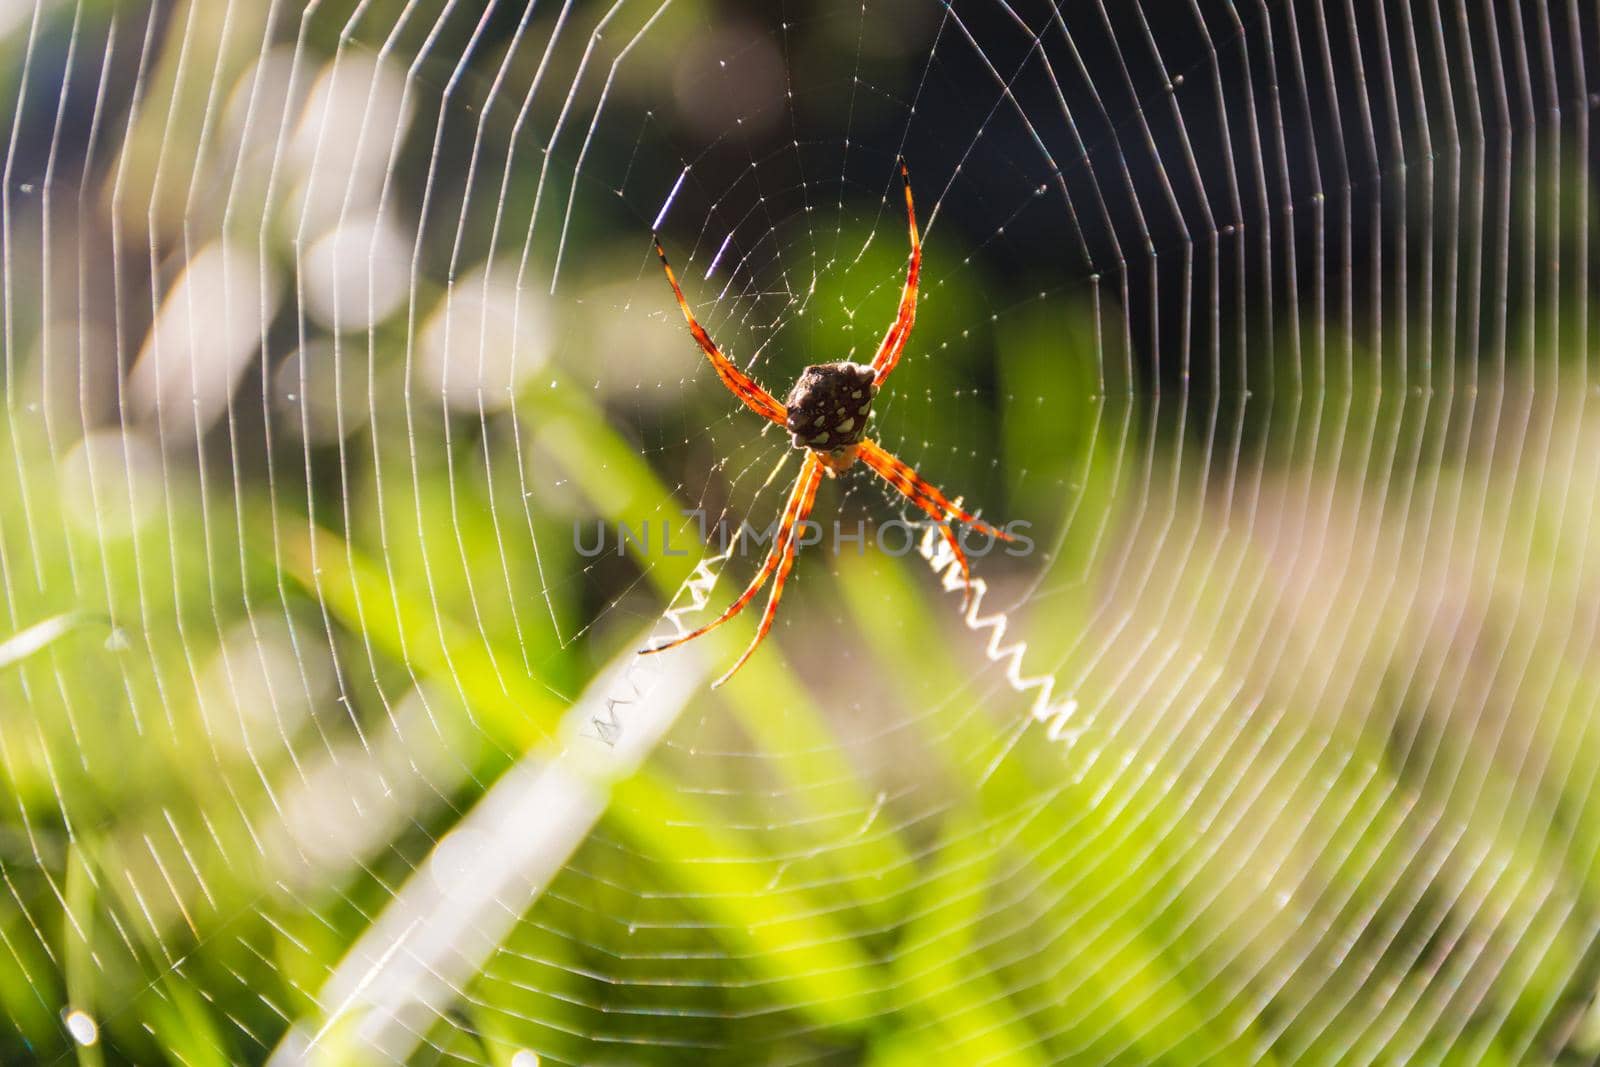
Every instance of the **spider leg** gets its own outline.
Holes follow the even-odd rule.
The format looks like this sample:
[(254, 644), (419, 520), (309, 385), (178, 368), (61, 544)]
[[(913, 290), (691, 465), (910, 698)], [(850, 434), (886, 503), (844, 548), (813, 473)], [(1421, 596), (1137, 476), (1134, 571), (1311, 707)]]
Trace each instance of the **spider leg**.
[(820, 481), (820, 464), (815, 453), (808, 451), (800, 472), (794, 484), (784, 510), (781, 523), (763, 565), (744, 591), (718, 618), (688, 634), (656, 646), (640, 650), (641, 654), (655, 653), (676, 647), (705, 634), (731, 619), (753, 600), (784, 556), (791, 533), (808, 514)]
[(951, 526), (951, 521), (959, 521), (1001, 540), (1014, 541), (1013, 536), (986, 523), (953, 503), (936, 487), (921, 477), (912, 467), (885, 450), (870, 438), (861, 442), (857, 456), (894, 489), (939, 523), (940, 534), (953, 553), (961, 568), (965, 584), (963, 611), (970, 602), (972, 578), (968, 561)]
[(875, 440), (869, 438), (861, 440), (857, 456), (890, 485), (930, 516), (940, 521), (959, 521), (1003, 541), (1016, 541), (1013, 536), (987, 523), (959, 507), (935, 486), (925, 480), (909, 465), (884, 449)]
[(755, 637), (735, 664), (712, 684), (712, 688), (720, 687), (739, 670), (755, 651), (772, 627), (786, 581), (795, 563), (799, 547), (799, 524), (804, 522), (814, 503), (822, 468), (819, 462), (812, 470), (810, 478), (805, 480), (805, 494), (784, 542), (784, 552)]
[(906, 345), (915, 320), (921, 259), (921, 247), (908, 171), (902, 160), (901, 171), (904, 183), (911, 252), (907, 273), (896, 319), (887, 332), (871, 364), (875, 373), (874, 386), (881, 386), (897, 364)]
[(780, 425), (784, 424), (788, 413), (785, 406), (741, 370), (723, 354), (705, 330), (697, 321), (688, 305), (658, 237), (655, 237), (655, 247), (667, 278), (692, 335), (710, 360), (719, 378), (727, 388), (747, 406), (760, 415)]

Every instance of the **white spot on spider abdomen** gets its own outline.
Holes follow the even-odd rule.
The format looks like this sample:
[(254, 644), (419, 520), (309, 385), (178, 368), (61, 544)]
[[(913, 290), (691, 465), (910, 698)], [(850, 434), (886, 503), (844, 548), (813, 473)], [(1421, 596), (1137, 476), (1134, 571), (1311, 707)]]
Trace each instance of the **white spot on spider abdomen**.
[(786, 423), (796, 447), (833, 451), (851, 446), (861, 440), (875, 389), (872, 384), (873, 372), (871, 367), (851, 362), (809, 365), (792, 389), (786, 402), (788, 413)]

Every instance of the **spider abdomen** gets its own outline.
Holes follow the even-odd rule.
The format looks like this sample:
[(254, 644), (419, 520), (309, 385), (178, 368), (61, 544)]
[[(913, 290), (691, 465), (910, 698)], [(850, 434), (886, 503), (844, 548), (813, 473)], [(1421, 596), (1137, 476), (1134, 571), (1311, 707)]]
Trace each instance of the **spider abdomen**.
[(851, 362), (837, 362), (807, 366), (794, 386), (786, 402), (787, 413), (786, 428), (791, 434), (794, 446), (820, 452), (834, 452), (858, 444), (864, 437), (876, 387), (873, 383), (875, 373), (872, 367)]

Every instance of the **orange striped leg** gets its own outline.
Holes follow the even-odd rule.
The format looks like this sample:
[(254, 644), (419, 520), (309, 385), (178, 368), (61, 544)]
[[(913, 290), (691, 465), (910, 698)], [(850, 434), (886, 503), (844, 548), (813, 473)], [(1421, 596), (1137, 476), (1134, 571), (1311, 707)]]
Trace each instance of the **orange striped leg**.
[(1000, 540), (1013, 541), (1012, 535), (991, 526), (955, 505), (936, 487), (921, 478), (914, 469), (885, 450), (872, 439), (861, 441), (858, 457), (893, 488), (938, 522), (941, 536), (952, 551), (962, 570), (965, 585), (963, 609), (970, 603), (971, 575), (968, 561), (950, 525), (951, 520), (963, 522)]
[(896, 320), (886, 334), (871, 364), (875, 372), (874, 385), (881, 386), (897, 364), (906, 345), (915, 320), (921, 259), (921, 247), (908, 171), (902, 160), (901, 169), (904, 184), (911, 251), (907, 274)]
[(723, 354), (704, 329), (699, 325), (687, 303), (675, 275), (658, 238), (655, 238), (655, 247), (667, 278), (692, 335), (710, 360), (720, 380), (739, 399), (758, 414), (781, 425), (785, 423), (787, 412), (785, 406), (736, 366)]
[[(820, 481), (820, 463), (815, 470), (819, 472), (810, 479), (794, 525), (787, 530), (783, 557), (777, 573), (755, 637), (736, 663), (724, 674), (712, 684), (712, 688), (720, 687), (739, 670), (755, 651), (772, 627), (785, 584), (795, 563), (799, 546), (800, 526), (810, 513)], [(808, 458), (816, 454), (808, 452)]]
[(714, 629), (738, 614), (758, 593), (783, 557), (785, 544), (791, 531), (810, 509), (821, 475), (821, 466), (816, 453), (807, 451), (804, 463), (786, 504), (781, 523), (763, 565), (742, 594), (714, 621), (688, 634), (657, 646), (640, 650), (642, 654), (656, 653), (679, 646)]
[(959, 521), (1003, 541), (1015, 541), (1013, 536), (992, 526), (956, 505), (936, 487), (922, 478), (912, 467), (885, 450), (875, 441), (869, 438), (860, 443), (858, 457), (894, 488), (932, 517), (941, 521)]

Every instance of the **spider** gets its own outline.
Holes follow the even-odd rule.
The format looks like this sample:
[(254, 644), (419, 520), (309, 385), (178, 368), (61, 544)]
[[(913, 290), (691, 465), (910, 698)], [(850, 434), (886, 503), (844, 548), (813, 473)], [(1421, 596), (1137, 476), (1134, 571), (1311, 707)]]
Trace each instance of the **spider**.
[(812, 509), (822, 477), (840, 475), (859, 460), (933, 520), (961, 568), (966, 585), (964, 607), (970, 598), (972, 580), (968, 562), (950, 524), (956, 520), (1007, 542), (1015, 539), (962, 509), (908, 465), (865, 434), (873, 400), (901, 358), (915, 319), (921, 258), (921, 248), (908, 170), (902, 161), (910, 244), (909, 264), (897, 314), (869, 366), (848, 361), (808, 365), (782, 404), (727, 358), (695, 318), (657, 236), (654, 247), (690, 331), (725, 386), (752, 411), (789, 431), (794, 448), (805, 451), (801, 470), (789, 494), (778, 531), (763, 564), (742, 594), (716, 619), (693, 632), (663, 644), (641, 650), (645, 654), (666, 651), (703, 635), (734, 617), (754, 599), (770, 576), (776, 575), (756, 635), (737, 662), (712, 687), (723, 685), (750, 658), (773, 624), (783, 589), (797, 557), (799, 531)]

